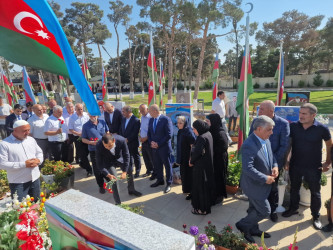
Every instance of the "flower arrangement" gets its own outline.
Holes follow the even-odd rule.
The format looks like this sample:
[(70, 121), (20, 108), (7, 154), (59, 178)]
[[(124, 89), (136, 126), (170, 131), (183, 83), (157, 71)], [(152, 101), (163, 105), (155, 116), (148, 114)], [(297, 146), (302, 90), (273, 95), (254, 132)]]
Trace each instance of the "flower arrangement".
[(226, 184), (230, 186), (238, 186), (239, 184), (242, 168), (241, 163), (237, 158), (237, 153), (235, 152), (230, 152), (228, 156), (229, 160), (229, 162), (228, 166)]
[(330, 209), (331, 199), (332, 198), (328, 199), (327, 199), (324, 204), (324, 205), (326, 209)]
[(9, 185), (7, 177), (7, 172), (4, 170), (0, 170), (0, 200), (9, 190)]
[(45, 160), (43, 168), (41, 169), (41, 173), (44, 175), (50, 175), (54, 174), (55, 176), (54, 180), (58, 182), (67, 177), (70, 177), (74, 172), (74, 167), (68, 163), (67, 162), (59, 161), (51, 161), (47, 159), (48, 160)]
[[(211, 244), (214, 240), (215, 239), (212, 237), (208, 238), (207, 234), (199, 234), (199, 230), (197, 226), (191, 226), (189, 232), (191, 235), (195, 237), (195, 241), (196, 243), (197, 249), (202, 250), (206, 249), (211, 250), (215, 250), (215, 246), (212, 244)], [(185, 223), (183, 226), (184, 229), (183, 232), (188, 234), (188, 232), (186, 230), (187, 225)]]
[(98, 141), (98, 138), (92, 138), (91, 136), (90, 141)]
[(112, 179), (108, 182), (105, 182), (103, 186), (105, 190), (106, 190), (110, 193), (113, 193), (112, 186), (118, 179), (117, 177), (116, 177)]

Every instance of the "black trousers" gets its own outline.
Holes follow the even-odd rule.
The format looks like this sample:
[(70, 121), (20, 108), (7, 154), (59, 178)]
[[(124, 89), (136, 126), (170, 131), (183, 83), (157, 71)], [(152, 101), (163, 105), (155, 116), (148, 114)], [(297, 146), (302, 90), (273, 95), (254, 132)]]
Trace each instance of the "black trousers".
[(74, 148), (73, 141), (72, 141), (69, 139), (67, 139), (64, 143), (62, 149), (62, 155), (63, 161), (67, 162), (71, 164), (74, 160)]
[(49, 144), (48, 139), (35, 139), (38, 145), (42, 150), (43, 154), (43, 158), (44, 160), (42, 164), (41, 163), (40, 168), (42, 168), (44, 164), (44, 161), (49, 158)]
[(80, 167), (86, 170), (87, 172), (92, 173), (92, 169), (88, 159), (89, 152), (88, 148), (88, 144), (83, 143), (80, 139), (80, 141), (78, 141), (79, 136), (74, 136), (74, 138), (73, 140), (75, 144), (76, 152), (76, 157), (80, 158), (79, 159), (79, 163)]
[(311, 193), (311, 206), (310, 204), (311, 213), (314, 219), (318, 219), (320, 215), (321, 201), (321, 195), (320, 191), (321, 187), (320, 183), (321, 177), (321, 169), (302, 170), (291, 167), (289, 171), (291, 185), (290, 196), (290, 209), (297, 210), (299, 207), (300, 194), (299, 193), (302, 182), (302, 177), (304, 177), (304, 180), (309, 184), (309, 188)]
[(56, 161), (60, 161), (60, 160), (64, 161), (62, 153), (63, 153), (62, 148), (64, 143), (62, 142), (49, 142), (49, 151), (51, 155), (51, 157), (50, 158)]
[(237, 120), (237, 115), (236, 117), (232, 116), (230, 117), (229, 118), (228, 127), (228, 131), (229, 133), (231, 129), (231, 125), (233, 122), (233, 127), (232, 131), (235, 131)]
[(130, 163), (129, 163), (131, 168), (133, 168), (133, 161), (136, 169), (135, 173), (138, 174), (140, 173), (141, 167), (141, 158), (138, 151), (138, 147), (137, 146), (133, 146), (129, 145), (128, 147), (130, 156)]
[(142, 144), (142, 153), (144, 161), (146, 168), (147, 173), (153, 173), (154, 171), (152, 154), (152, 150), (149, 144), (148, 140), (143, 143)]
[(104, 181), (103, 176), (101, 171), (98, 167), (96, 161), (96, 152), (94, 151), (89, 151), (91, 160), (93, 166), (93, 170), (96, 181), (99, 187), (103, 187), (104, 183)]
[[(118, 180), (112, 185), (113, 197), (114, 199), (116, 204), (120, 204), (121, 202), (118, 189), (119, 183), (120, 180)], [(131, 171), (128, 171), (127, 175), (128, 191), (130, 192), (135, 191), (134, 184), (133, 173), (132, 169)], [(122, 163), (118, 162), (117, 161), (117, 165), (113, 165), (108, 168), (109, 173), (117, 177), (117, 172), (116, 167), (121, 167)], [(110, 181), (110, 179), (106, 177), (104, 178), (108, 181)]]
[(0, 135), (2, 140), (3, 140), (7, 137), (7, 133), (6, 130), (5, 125), (0, 125)]

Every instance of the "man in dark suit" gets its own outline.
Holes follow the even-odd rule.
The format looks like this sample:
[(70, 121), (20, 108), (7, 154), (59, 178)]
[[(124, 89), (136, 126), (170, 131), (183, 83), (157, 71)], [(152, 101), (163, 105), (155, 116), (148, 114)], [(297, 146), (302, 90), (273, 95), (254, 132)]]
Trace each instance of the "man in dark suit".
[(6, 117), (5, 124), (5, 128), (7, 132), (7, 136), (9, 136), (13, 131), (13, 125), (16, 120), (27, 120), (28, 118), (27, 114), (22, 113), (22, 111), (23, 107), (19, 104), (15, 104), (14, 107), (14, 112), (10, 115)]
[(26, 109), (23, 113), (22, 111), (22, 114), (26, 114), (28, 120), (34, 113), (33, 112), (33, 103), (31, 102), (27, 102), (26, 105)]
[[(278, 165), (272, 153), (270, 141), (268, 140), (273, 131), (274, 121), (267, 116), (263, 115), (256, 118), (253, 122), (253, 127), (254, 131), (244, 142), (242, 146), (242, 173), (240, 183), (241, 188), (248, 197), (249, 203), (249, 207), (247, 211), (247, 216), (236, 223), (236, 227), (244, 234), (245, 239), (252, 243), (255, 242), (252, 236), (256, 236), (261, 237), (263, 232), (259, 230), (259, 226), (258, 223), (263, 219), (269, 216), (271, 211), (268, 199), (271, 189), (276, 177), (278, 176)], [(271, 237), (269, 233), (264, 233), (264, 237), (267, 238)]]
[(138, 178), (140, 173), (141, 167), (141, 158), (138, 151), (139, 145), (139, 140), (138, 136), (140, 128), (140, 121), (137, 117), (133, 115), (132, 110), (130, 106), (124, 106), (122, 109), (122, 113), (123, 117), (120, 129), (120, 135), (124, 137), (126, 141), (129, 150), (130, 156), (130, 166), (132, 166), (134, 161), (135, 166), (136, 170), (135, 173), (134, 178)]
[(168, 193), (171, 189), (172, 177), (171, 154), (172, 150), (171, 145), (172, 127), (172, 123), (170, 119), (166, 116), (160, 114), (159, 107), (155, 104), (149, 108), (149, 112), (152, 118), (149, 120), (148, 133), (148, 140), (152, 149), (154, 172), (156, 171), (156, 177), (157, 181), (150, 187), (156, 187), (160, 185), (164, 185), (163, 170), (163, 165), (165, 166), (166, 178), (166, 185), (164, 193)]
[[(127, 145), (125, 140), (122, 136), (118, 135), (113, 135), (109, 133), (105, 133), (100, 141), (96, 144), (96, 158), (97, 164), (103, 176), (109, 181), (112, 179), (116, 179), (117, 174), (116, 167), (120, 167), (122, 172), (121, 179), (126, 179), (126, 176), (128, 176), (127, 183), (128, 181), (128, 191), (129, 195), (134, 195), (139, 197), (143, 194), (135, 190), (133, 178), (132, 167), (129, 163), (129, 153)], [(112, 186), (113, 195), (116, 205), (122, 204), (118, 192), (117, 180)]]
[(105, 110), (104, 115), (104, 119), (108, 126), (110, 131), (110, 133), (114, 134), (115, 133), (119, 134), (121, 126), (122, 118), (123, 118), (122, 114), (119, 110), (114, 108), (114, 106), (110, 103), (105, 103), (104, 106)]

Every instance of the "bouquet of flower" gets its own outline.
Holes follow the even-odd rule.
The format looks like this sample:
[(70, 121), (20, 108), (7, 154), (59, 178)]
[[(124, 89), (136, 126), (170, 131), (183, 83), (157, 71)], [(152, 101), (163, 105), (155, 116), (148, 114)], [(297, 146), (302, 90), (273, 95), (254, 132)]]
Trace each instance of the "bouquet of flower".
[(105, 190), (106, 190), (110, 193), (113, 193), (112, 186), (118, 179), (116, 176), (115, 178), (113, 178), (108, 182), (104, 183), (104, 186), (103, 186)]
[(214, 240), (213, 236), (209, 238), (206, 234), (199, 234), (199, 230), (197, 226), (191, 226), (189, 232), (186, 231), (186, 229), (187, 225), (185, 223), (183, 226), (184, 229), (183, 232), (188, 234), (189, 233), (193, 236), (195, 237), (195, 241), (196, 243), (197, 249), (204, 250), (204, 249), (215, 250), (215, 246), (212, 244), (211, 244)]

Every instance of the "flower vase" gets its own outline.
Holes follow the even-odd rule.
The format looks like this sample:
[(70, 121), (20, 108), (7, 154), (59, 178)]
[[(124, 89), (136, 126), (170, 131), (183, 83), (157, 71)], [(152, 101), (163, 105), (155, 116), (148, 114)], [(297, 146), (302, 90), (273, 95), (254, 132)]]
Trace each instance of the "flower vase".
[(310, 190), (304, 188), (302, 184), (300, 190), (300, 202), (299, 202), (301, 205), (309, 207), (311, 202), (311, 194)]
[(215, 250), (231, 250), (228, 248), (226, 248), (222, 246), (219, 246), (215, 245)]
[(229, 194), (236, 194), (238, 190), (238, 186), (232, 186), (226, 185), (226, 192)]
[(281, 184), (283, 185), (278, 185), (278, 198), (279, 196), (278, 203), (278, 207), (276, 208), (276, 212), (281, 213), (283, 213), (286, 209), (282, 206), (284, 199), (285, 192), (286, 186), (286, 184)]
[(50, 184), (54, 183), (54, 177), (55, 175), (54, 174), (48, 175), (42, 175), (44, 174), (41, 175), (43, 180), (46, 184)]

